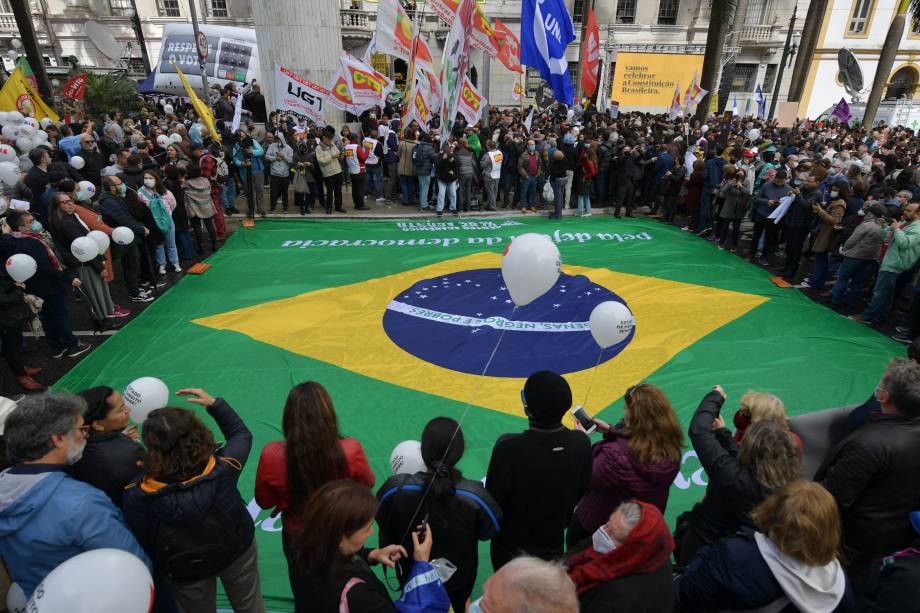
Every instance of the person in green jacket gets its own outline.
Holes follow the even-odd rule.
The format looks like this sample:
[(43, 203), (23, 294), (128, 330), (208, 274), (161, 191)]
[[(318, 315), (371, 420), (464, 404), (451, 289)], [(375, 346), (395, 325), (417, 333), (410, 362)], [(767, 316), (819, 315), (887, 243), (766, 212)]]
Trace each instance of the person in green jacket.
[(871, 301), (865, 310), (861, 315), (854, 315), (850, 318), (864, 323), (880, 321), (886, 317), (893, 303), (897, 278), (903, 272), (912, 268), (920, 257), (920, 203), (911, 203), (906, 206), (902, 215), (902, 220), (881, 228), (883, 244), (888, 246), (883, 258)]

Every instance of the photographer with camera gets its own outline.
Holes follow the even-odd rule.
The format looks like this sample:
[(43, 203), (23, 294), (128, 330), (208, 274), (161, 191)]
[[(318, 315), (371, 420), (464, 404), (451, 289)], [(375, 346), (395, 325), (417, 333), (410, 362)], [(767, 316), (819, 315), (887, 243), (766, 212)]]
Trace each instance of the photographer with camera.
[(263, 218), (265, 214), (263, 205), (264, 197), (264, 151), (260, 144), (243, 130), (238, 130), (237, 135), (238, 141), (233, 150), (233, 162), (239, 169), (240, 177), (244, 185), (246, 192), (248, 210), (247, 214), (252, 219), (256, 209)]

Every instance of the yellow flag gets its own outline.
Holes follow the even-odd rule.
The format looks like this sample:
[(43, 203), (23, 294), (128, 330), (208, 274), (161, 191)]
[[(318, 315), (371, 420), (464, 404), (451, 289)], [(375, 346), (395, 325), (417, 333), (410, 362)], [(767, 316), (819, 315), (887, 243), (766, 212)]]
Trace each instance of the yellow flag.
[(0, 91), (0, 111), (18, 111), (27, 116), (32, 116), (39, 121), (47, 117), (55, 122), (59, 122), (59, 117), (52, 108), (44, 102), (25, 76), (21, 67), (17, 66)]
[(199, 99), (179, 67), (173, 62), (172, 64), (186, 89), (189, 98), (193, 107), (200, 118), (209, 131), (212, 138), (216, 143), (221, 144), (220, 134), (217, 132), (212, 111), (208, 104)]

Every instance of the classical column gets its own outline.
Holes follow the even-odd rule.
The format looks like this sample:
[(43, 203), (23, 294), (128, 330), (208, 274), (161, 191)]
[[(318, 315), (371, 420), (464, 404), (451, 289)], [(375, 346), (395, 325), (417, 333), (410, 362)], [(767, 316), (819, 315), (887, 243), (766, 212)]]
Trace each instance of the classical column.
[[(269, 112), (274, 109), (274, 64), (279, 64), (322, 86), (326, 86), (337, 67), (342, 50), (340, 3), (334, 0), (311, 1), (299, 0), (252, 0), (252, 13), (259, 50), (259, 58), (262, 77), (262, 89)], [(336, 126), (344, 122), (344, 113), (328, 106), (325, 110), (327, 122)]]

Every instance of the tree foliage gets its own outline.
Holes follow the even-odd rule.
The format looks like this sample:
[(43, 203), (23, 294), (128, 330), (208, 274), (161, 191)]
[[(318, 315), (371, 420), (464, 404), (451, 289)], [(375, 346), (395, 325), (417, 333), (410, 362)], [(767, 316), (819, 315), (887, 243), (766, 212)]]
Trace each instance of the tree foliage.
[(89, 73), (86, 87), (85, 100), (86, 112), (91, 117), (113, 112), (117, 110), (126, 113), (137, 111), (140, 106), (140, 100), (136, 84), (128, 78), (115, 79), (111, 74), (99, 74)]

